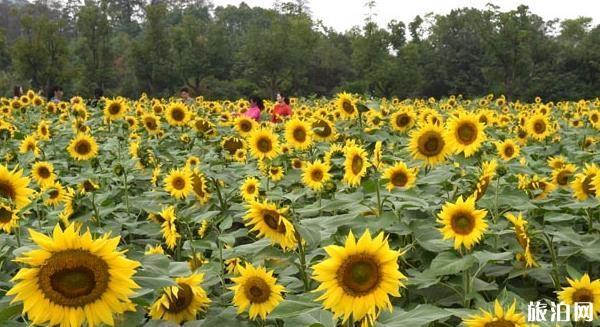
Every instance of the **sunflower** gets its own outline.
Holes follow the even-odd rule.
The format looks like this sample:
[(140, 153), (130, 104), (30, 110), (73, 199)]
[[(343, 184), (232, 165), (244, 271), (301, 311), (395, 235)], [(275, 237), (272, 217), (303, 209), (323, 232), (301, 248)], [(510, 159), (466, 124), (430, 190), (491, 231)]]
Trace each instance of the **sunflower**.
[(358, 111), (356, 107), (356, 100), (352, 96), (352, 95), (344, 92), (339, 94), (338, 92), (336, 102), (336, 107), (342, 118), (346, 119), (350, 119), (355, 117), (358, 115)]
[(242, 259), (237, 257), (233, 257), (235, 258), (228, 259), (224, 261), (226, 268), (228, 274), (235, 275), (235, 276), (240, 275), (240, 269), (242, 266)]
[(557, 294), (560, 301), (567, 304), (572, 305), (576, 303), (583, 303), (585, 302), (592, 303), (595, 317), (600, 313), (600, 280), (598, 279), (592, 281), (587, 273), (578, 280), (574, 280), (566, 278), (571, 287), (564, 287)]
[(194, 168), (192, 172), (191, 178), (192, 184), (192, 188), (194, 195), (201, 204), (205, 204), (208, 201), (210, 194), (207, 189), (206, 177), (202, 174), (198, 168)]
[(558, 169), (553, 170), (552, 175), (552, 179), (553, 183), (560, 187), (569, 187), (569, 185), (571, 178), (577, 170), (576, 166), (572, 164), (565, 164), (564, 166)]
[(285, 126), (285, 137), (287, 142), (292, 148), (300, 150), (304, 150), (310, 147), (312, 143), (312, 132), (309, 124), (297, 118), (295, 118), (288, 121)]
[(424, 160), (428, 165), (433, 165), (444, 161), (447, 155), (449, 147), (445, 138), (443, 128), (438, 125), (429, 123), (423, 125), (417, 130), (411, 132), (409, 147), (413, 158)]
[(252, 130), (256, 128), (258, 124), (254, 120), (249, 118), (245, 116), (239, 116), (235, 121), (235, 125), (234, 125), (236, 130), (240, 136), (245, 137), (249, 135), (252, 131)]
[(28, 187), (31, 178), (23, 176), (23, 171), (16, 168), (10, 171), (3, 165), (0, 164), (0, 200), (7, 200), (18, 210), (19, 210), (26, 206), (31, 202), (29, 197), (34, 191)]
[(50, 122), (46, 120), (41, 120), (43, 121), (40, 121), (37, 127), (36, 134), (38, 139), (46, 141), (50, 140), (51, 136), (50, 129)]
[(244, 148), (243, 148), (236, 150), (236, 151), (233, 156), (233, 160), (240, 163), (245, 163), (247, 158), (246, 156), (247, 152), (248, 151)]
[(552, 126), (549, 119), (546, 115), (539, 113), (534, 114), (527, 119), (526, 126), (528, 135), (537, 140), (541, 141), (550, 136), (553, 132)]
[(36, 135), (28, 135), (21, 143), (19, 149), (19, 153), (26, 153), (30, 152), (34, 154), (36, 157), (40, 154), (40, 150), (37, 145), (37, 140)]
[(264, 202), (254, 201), (250, 202), (247, 206), (247, 213), (243, 218), (247, 227), (252, 227), (249, 231), (257, 231), (259, 237), (266, 237), (270, 239), (272, 243), (278, 244), (285, 250), (291, 249), (295, 248), (297, 244), (294, 227), (290, 221), (284, 217), (288, 209), (286, 208), (277, 208), (276, 205), (265, 200)]
[(588, 118), (593, 127), (600, 130), (600, 110), (599, 110), (595, 109), (597, 110), (592, 110), (588, 112)]
[(154, 135), (158, 133), (161, 129), (161, 125), (160, 118), (156, 115), (152, 113), (146, 113), (142, 117), (141, 116), (142, 122), (146, 130), (152, 135)]
[(192, 168), (193, 168), (199, 165), (200, 163), (200, 158), (199, 158), (196, 156), (192, 155), (188, 157), (186, 161), (186, 166)]
[(507, 139), (503, 141), (499, 141), (495, 143), (498, 154), (504, 161), (508, 161), (518, 156), (520, 152), (520, 148), (518, 144), (514, 141), (510, 139)]
[(482, 198), (486, 192), (492, 180), (496, 176), (497, 164), (497, 160), (487, 161), (483, 162), (481, 168), (482, 172), (479, 178), (474, 191), (473, 195), (476, 201)]
[(174, 279), (177, 285), (166, 287), (163, 291), (163, 293), (159, 299), (157, 299), (151, 307), (149, 313), (153, 320), (166, 320), (181, 324), (183, 321), (194, 320), (199, 312), (204, 312), (211, 301), (202, 287), (201, 284), (204, 278), (204, 274), (200, 273)]
[(165, 115), (168, 123), (173, 126), (185, 126), (190, 120), (191, 114), (186, 104), (179, 102), (173, 102), (168, 105)]
[(336, 130), (335, 125), (328, 120), (320, 118), (317, 118), (312, 121), (311, 126), (312, 131), (315, 139), (321, 141), (330, 141), (336, 138)]
[(237, 137), (233, 136), (229, 136), (222, 139), (221, 146), (226, 152), (228, 156), (233, 156), (237, 150), (244, 148), (245, 148), (245, 144), (243, 140)]
[(413, 109), (409, 107), (406, 107), (393, 113), (390, 118), (390, 124), (393, 130), (401, 133), (405, 132), (411, 128), (415, 125), (417, 116)]
[(248, 140), (250, 151), (253, 156), (258, 159), (265, 159), (263, 158), (271, 159), (275, 158), (280, 152), (279, 141), (276, 134), (269, 128), (262, 128), (260, 129), (256, 129), (249, 134)]
[(12, 229), (18, 227), (18, 221), (19, 217), (17, 214), (17, 210), (9, 205), (4, 203), (0, 200), (0, 229), (5, 231), (6, 233), (10, 233)]
[(67, 149), (71, 157), (76, 160), (82, 161), (91, 159), (97, 156), (98, 152), (98, 146), (94, 137), (86, 134), (80, 133), (73, 139), (71, 141)]
[(134, 131), (136, 131), (138, 127), (138, 121), (136, 117), (132, 116), (126, 116), (125, 119), (126, 123), (127, 122), (129, 130)]
[(527, 232), (526, 227), (528, 223), (523, 217), (520, 212), (517, 217), (513, 213), (508, 213), (504, 216), (512, 223), (516, 236), (517, 240), (524, 252), (517, 255), (517, 258), (525, 261), (526, 267), (530, 268), (538, 265), (531, 252), (531, 245), (530, 247), (531, 240)]
[(244, 180), (244, 181), (240, 188), (240, 193), (242, 197), (245, 201), (250, 202), (256, 200), (259, 195), (260, 187), (260, 181), (254, 177), (249, 177)]
[(117, 247), (120, 242), (120, 237), (110, 238), (109, 233), (95, 240), (88, 229), (82, 236), (73, 223), (63, 230), (57, 225), (54, 229), (52, 238), (29, 229), (30, 238), (37, 244), (38, 248), (25, 253), (16, 260), (31, 267), (21, 269), (12, 280), (17, 282), (6, 294), (14, 297), (13, 302), (23, 301), (23, 313), (36, 325), (46, 324), (77, 327), (87, 323), (90, 327), (104, 324), (112, 326), (115, 324), (113, 316), (130, 310), (135, 306), (129, 299), (139, 287), (132, 279), (136, 268), (140, 266), (139, 262), (127, 259), (124, 255), (125, 251), (118, 251)]
[(559, 156), (555, 156), (551, 157), (547, 160), (548, 166), (553, 169), (559, 169), (563, 167), (567, 162), (567, 160), (564, 156), (560, 155)]
[(450, 118), (447, 124), (447, 128), (445, 134), (445, 138), (448, 142), (448, 146), (457, 153), (464, 153), (465, 157), (469, 157), (475, 153), (479, 149), (486, 138), (484, 130), (485, 126), (478, 121), (478, 117), (472, 114), (462, 113), (457, 117)]
[(110, 122), (118, 120), (122, 118), (127, 114), (128, 108), (126, 102), (122, 100), (118, 99), (107, 99), (104, 108), (103, 113), (106, 120)]
[(239, 264), (239, 270), (240, 276), (230, 279), (236, 284), (229, 288), (234, 291), (233, 304), (238, 308), (237, 313), (239, 314), (248, 309), (249, 319), (255, 320), (258, 315), (262, 320), (266, 320), (268, 314), (283, 301), (282, 293), (285, 291), (284, 287), (278, 284), (276, 279), (273, 275), (273, 271), (268, 271), (263, 267), (254, 268), (251, 264), (247, 263), (244, 268)]
[(66, 191), (64, 187), (57, 181), (52, 182), (47, 184), (41, 190), (46, 193), (48, 197), (44, 200), (44, 204), (51, 206), (56, 206), (61, 203), (65, 201)]
[(404, 189), (409, 189), (414, 186), (418, 172), (418, 168), (410, 168), (403, 162), (397, 162), (395, 165), (386, 169), (382, 177), (388, 180), (387, 187), (388, 191), (392, 191), (396, 187)]
[(206, 219), (204, 220), (203, 220), (200, 227), (197, 232), (197, 233), (200, 238), (204, 238), (210, 226), (210, 220)]
[(383, 157), (383, 153), (382, 148), (383, 144), (382, 141), (378, 140), (375, 144), (373, 152), (372, 161), (373, 166), (376, 170), (380, 170), (383, 166), (383, 161), (382, 163)]
[(271, 166), (268, 171), (269, 178), (273, 181), (276, 182), (280, 181), (284, 176), (284, 172), (282, 167), (280, 166)]
[(479, 242), (488, 226), (486, 219), (487, 211), (482, 209), (475, 209), (475, 197), (469, 197), (464, 202), (461, 195), (455, 203), (446, 202), (438, 216), (440, 218), (436, 221), (443, 226), (439, 229), (443, 236), (443, 240), (454, 238), (454, 248), (458, 250), (463, 246), (468, 250), (472, 248), (475, 244)]
[(495, 326), (502, 327), (524, 327), (528, 326), (524, 315), (520, 313), (515, 313), (516, 309), (516, 302), (513, 302), (510, 308), (504, 309), (497, 299), (494, 304), (494, 312), (489, 312), (482, 309), (482, 313), (479, 315), (472, 315), (465, 319), (464, 323), (466, 327), (491, 327)]
[(331, 167), (327, 162), (323, 163), (318, 159), (311, 163), (307, 163), (302, 169), (303, 170), (302, 179), (303, 183), (314, 191), (318, 192), (322, 190), (325, 184), (331, 179), (331, 175), (329, 172)]
[(574, 192), (574, 197), (581, 201), (584, 201), (590, 197), (597, 196), (600, 192), (597, 192), (592, 182), (596, 176), (600, 175), (600, 168), (595, 164), (586, 164), (583, 172), (575, 175), (575, 179), (571, 182), (571, 186)]
[(164, 181), (165, 189), (171, 196), (181, 200), (181, 199), (185, 199), (188, 195), (194, 191), (192, 177), (192, 172), (188, 169), (185, 168), (181, 169), (172, 169)]
[(31, 174), (35, 182), (40, 186), (44, 186), (54, 181), (56, 177), (54, 173), (54, 167), (52, 163), (44, 161), (40, 161), (42, 162), (37, 162), (33, 165), (31, 170)]
[(371, 166), (367, 158), (368, 154), (362, 147), (354, 145), (345, 148), (344, 175), (343, 180), (347, 185), (352, 186), (356, 186), (360, 185), (361, 178), (365, 176), (367, 171), (367, 168)]
[(324, 308), (333, 312), (335, 320), (342, 316), (345, 323), (352, 315), (354, 321), (359, 321), (364, 318), (368, 320), (374, 320), (382, 309), (392, 310), (392, 305), (388, 296), (400, 297), (399, 288), (404, 287), (402, 280), (406, 278), (399, 269), (397, 261), (401, 253), (391, 249), (382, 232), (373, 239), (367, 229), (357, 242), (352, 232), (350, 232), (344, 246), (332, 245), (325, 247), (328, 258), (313, 266), (314, 272), (312, 278), (321, 283), (315, 291), (325, 291), (317, 300), (323, 302)]
[(177, 218), (176, 217), (175, 210), (174, 206), (166, 206), (154, 219), (161, 222), (161, 231), (166, 244), (169, 249), (174, 249), (176, 245), (178, 240), (181, 236), (177, 231), (176, 222)]

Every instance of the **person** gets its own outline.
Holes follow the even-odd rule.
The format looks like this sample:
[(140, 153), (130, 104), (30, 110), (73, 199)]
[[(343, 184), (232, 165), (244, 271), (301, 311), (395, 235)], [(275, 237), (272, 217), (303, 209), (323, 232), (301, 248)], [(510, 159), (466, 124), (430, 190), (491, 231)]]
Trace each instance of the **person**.
[(281, 122), (283, 117), (288, 117), (292, 115), (292, 110), (291, 110), (289, 98), (281, 93), (277, 93), (277, 102), (273, 109), (271, 121), (274, 123), (278, 123)]
[(250, 108), (248, 108), (244, 114), (244, 116), (248, 117), (257, 121), (260, 121), (260, 116), (261, 112), (264, 108), (263, 100), (257, 96), (251, 96), (249, 99), (250, 104)]
[(19, 99), (23, 94), (23, 90), (22, 86), (17, 86), (19, 85), (15, 86), (14, 85), (13, 92), (13, 98), (15, 99)]
[(183, 103), (184, 103), (187, 105), (191, 105), (193, 104), (195, 100), (190, 96), (190, 91), (188, 87), (182, 87), (180, 90), (180, 97)]
[(103, 89), (99, 87), (98, 87), (94, 89), (94, 97), (89, 101), (89, 105), (92, 107), (97, 107), (102, 106)]
[(59, 86), (54, 86), (51, 91), (52, 97), (50, 100), (51, 101), (57, 103), (61, 101), (64, 94), (63, 88)]

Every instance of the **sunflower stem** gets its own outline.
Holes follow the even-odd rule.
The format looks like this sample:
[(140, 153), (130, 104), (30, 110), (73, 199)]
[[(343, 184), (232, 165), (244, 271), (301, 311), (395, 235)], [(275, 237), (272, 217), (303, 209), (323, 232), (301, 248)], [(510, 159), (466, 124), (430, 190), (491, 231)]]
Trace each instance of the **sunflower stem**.
[(17, 230), (15, 234), (18, 247), (21, 247), (21, 243), (20, 234), (21, 234), (20, 219), (18, 222)]
[(96, 222), (99, 229), (101, 226), (101, 222), (100, 218), (99, 211), (95, 202), (95, 193), (96, 192), (92, 191), (92, 198), (91, 200), (93, 209), (96, 217)]
[(557, 259), (555, 250), (553, 244), (552, 239), (544, 232), (540, 232), (543, 236), (551, 256), (552, 262), (552, 266), (553, 268), (551, 273), (551, 277), (553, 281), (554, 286), (556, 289), (560, 289), (560, 283), (558, 267)]
[(382, 210), (382, 205), (380, 193), (380, 188), (379, 179), (377, 179), (376, 184), (376, 188), (377, 206), (377, 211), (376, 215), (378, 218), (381, 214)]

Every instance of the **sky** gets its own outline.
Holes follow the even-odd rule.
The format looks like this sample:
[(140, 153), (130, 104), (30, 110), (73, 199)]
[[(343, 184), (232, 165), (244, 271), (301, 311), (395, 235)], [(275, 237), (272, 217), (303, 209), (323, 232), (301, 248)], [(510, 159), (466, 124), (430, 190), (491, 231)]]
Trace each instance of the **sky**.
[[(408, 24), (417, 15), (424, 15), (430, 12), (437, 14), (448, 14), (452, 9), (466, 7), (485, 8), (487, 3), (492, 2), (504, 11), (515, 9), (521, 4), (529, 5), (530, 11), (548, 20), (556, 18), (563, 19), (584, 16), (593, 18), (593, 24), (600, 24), (600, 0), (498, 0), (494, 1), (486, 0), (377, 0), (374, 11), (376, 15), (375, 20), (380, 26), (386, 26), (389, 21), (394, 19)], [(364, 5), (366, 0), (309, 0), (309, 7), (313, 18), (323, 21), (326, 26), (332, 27), (339, 32), (343, 32), (356, 25), (361, 25), (369, 10)], [(244, 0), (251, 7), (258, 6), (271, 9), (275, 0)], [(243, 1), (227, 0), (212, 0), (215, 6), (237, 5)]]

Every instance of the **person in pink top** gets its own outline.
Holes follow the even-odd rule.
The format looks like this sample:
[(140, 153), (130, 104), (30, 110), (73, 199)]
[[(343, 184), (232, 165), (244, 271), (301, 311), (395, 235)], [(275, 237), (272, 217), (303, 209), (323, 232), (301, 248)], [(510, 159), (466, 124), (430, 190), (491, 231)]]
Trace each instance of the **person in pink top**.
[(260, 98), (256, 96), (252, 96), (249, 100), (250, 104), (250, 108), (248, 108), (244, 114), (244, 116), (248, 117), (257, 121), (260, 121), (260, 118), (261, 112), (264, 108), (263, 100)]

